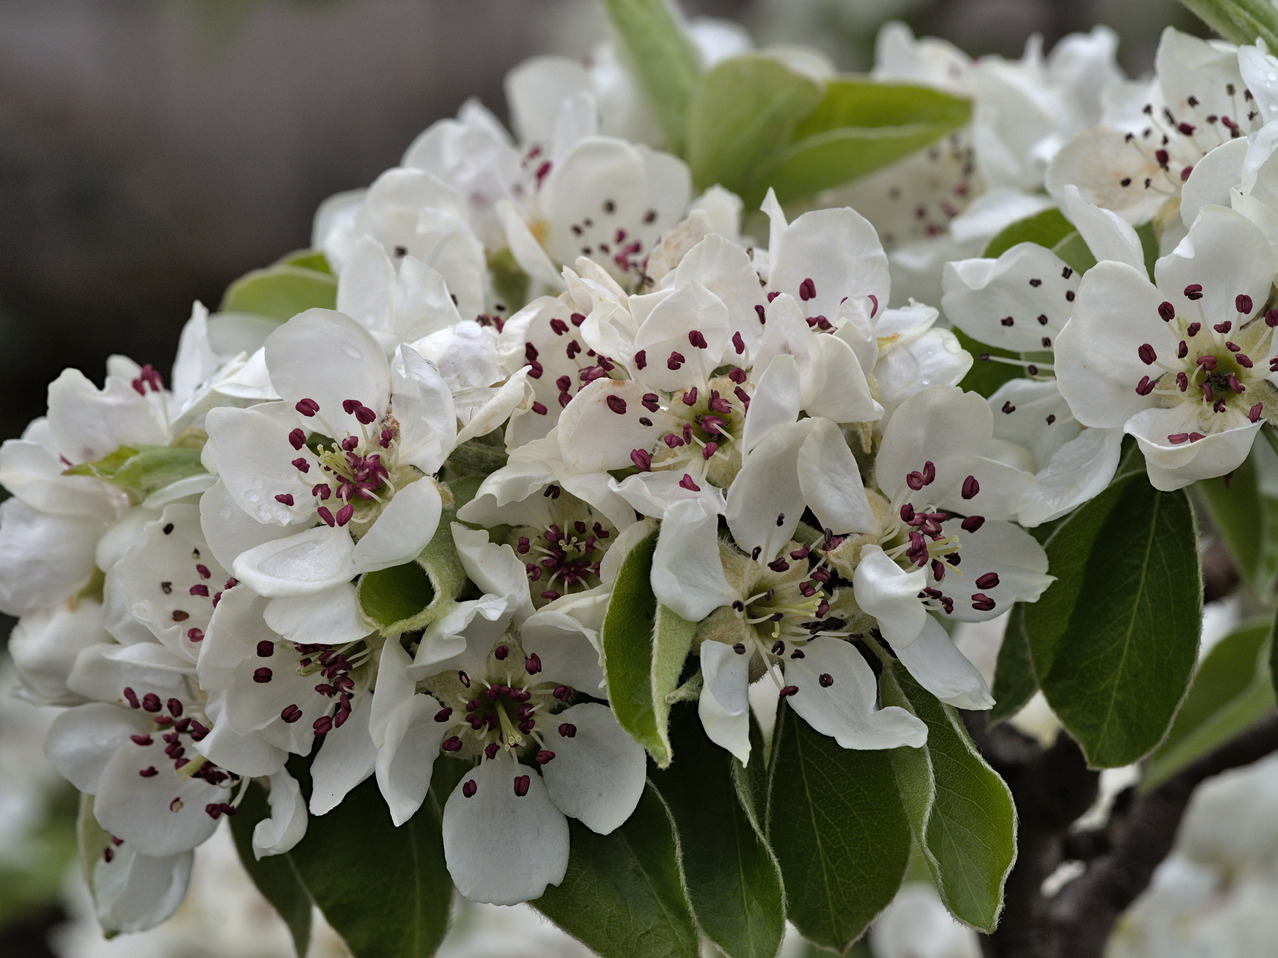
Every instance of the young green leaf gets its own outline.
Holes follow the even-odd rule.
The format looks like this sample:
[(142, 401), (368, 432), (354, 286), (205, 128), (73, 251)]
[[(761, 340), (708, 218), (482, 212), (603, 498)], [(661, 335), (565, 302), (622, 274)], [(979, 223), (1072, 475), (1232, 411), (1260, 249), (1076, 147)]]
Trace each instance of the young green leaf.
[(1200, 663), (1188, 693), (1167, 736), (1147, 762), (1141, 788), (1153, 788), (1194, 760), (1209, 753), (1250, 726), (1275, 707), (1275, 693), (1268, 664), (1271, 622), (1262, 620), (1236, 630), (1219, 641)]
[(237, 814), (230, 818), (230, 826), (240, 861), (258, 889), (272, 906), (288, 927), (297, 955), (301, 958), (306, 955), (310, 940), (313, 904), (288, 855), (267, 856), (257, 860), (252, 849), (252, 834), (256, 823), (270, 815), (264, 788), (255, 782), (245, 794)]
[(694, 708), (686, 704), (673, 709), (670, 726), (671, 745), (680, 758), (670, 768), (654, 773), (651, 779), (667, 803), (676, 826), (687, 898), (699, 926), (709, 939), (730, 958), (774, 958), (785, 930), (785, 911), (781, 877), (775, 857), (740, 802), (732, 773), (733, 757), (706, 737)]
[(828, 736), (821, 735), (784, 706), (779, 710), (769, 774), (767, 836), (778, 857), (788, 899), (788, 917), (804, 936), (819, 945), (845, 955), (876, 915), (894, 898), (909, 864), (911, 844), (910, 829), (896, 784), (889, 755), (885, 752), (845, 749)]
[(669, 0), (604, 0), (605, 10), (620, 39), (620, 44), (656, 112), (666, 136), (666, 148), (677, 154), (682, 153), (687, 111), (700, 75), (700, 60), (697, 50), (684, 30), (677, 12)]
[(423, 629), (451, 608), (454, 600), (468, 581), (455, 548), (450, 528), (453, 511), (446, 510), (432, 539), (415, 561), (406, 564), (362, 574), (357, 588), (361, 611), (378, 626), (385, 636), (395, 636), (405, 632)]
[(922, 749), (896, 748), (889, 753), (914, 836), (943, 902), (955, 917), (983, 932), (993, 931), (1002, 906), (1003, 886), (1017, 856), (1016, 836), (1017, 816), (1009, 788), (979, 754), (955, 710), (925, 691), (901, 668), (888, 668), (879, 683), (884, 703), (908, 708), (928, 725), (927, 743)]
[(1278, 501), (1264, 487), (1278, 468), (1278, 457), (1265, 443), (1256, 443), (1247, 459), (1227, 477), (1200, 480), (1193, 487), (1196, 503), (1204, 508), (1212, 525), (1219, 534), (1244, 581), (1261, 601), (1268, 601), (1272, 595), (1278, 565), (1275, 561), (1274, 551), (1278, 528)]
[(534, 907), (604, 958), (696, 958), (699, 952), (699, 937), (682, 888), (676, 838), (666, 806), (652, 786), (647, 787), (632, 817), (610, 835), (599, 835), (570, 819), (571, 849), (567, 873), (559, 886), (549, 886), (542, 897), (533, 902)]
[(1011, 223), (990, 240), (981, 254), (982, 258), (997, 258), (1019, 243), (1030, 242), (1051, 249), (1074, 232), (1074, 227), (1057, 208), (1053, 207)]
[(670, 707), (666, 697), (676, 689), (696, 626), (659, 604), (649, 581), (656, 540), (655, 531), (637, 543), (622, 562), (604, 617), (601, 641), (610, 702), (619, 723), (647, 749), (661, 768), (669, 765), (673, 754), (667, 730)]
[(967, 123), (971, 115), (971, 102), (930, 88), (879, 82), (863, 78), (841, 77), (828, 82), (822, 100), (795, 128), (791, 142), (758, 177), (756, 193), (773, 186), (781, 203), (803, 199), (868, 174), (926, 146)]
[(220, 308), (224, 312), (245, 312), (282, 320), (286, 320), (308, 308), (319, 307), (333, 309), (336, 305), (336, 279), (330, 274), (294, 265), (277, 265), (263, 269), (251, 271), (232, 283), (225, 292)]
[(1046, 544), (1050, 572), (1058, 578), (1037, 602), (1025, 608), (1024, 620), (1036, 674), (1050, 705), (1081, 746), (1092, 767), (1114, 767), (1129, 764), (1149, 753), (1163, 738), (1188, 687), (1195, 662), (1201, 623), (1202, 589), (1193, 516), (1185, 492), (1162, 493), (1151, 488), (1143, 475), (1133, 475), (1118, 481), (1063, 522)]
[(446, 932), (453, 890), (444, 861), (440, 822), (432, 803), (426, 803), (410, 821), (396, 829), (375, 781), (369, 779), (349, 794), (336, 808), (321, 817), (312, 817), (305, 838), (286, 856), (333, 928), (342, 936), (355, 958), (427, 958), (435, 953)]
[(768, 57), (752, 55), (725, 60), (708, 71), (697, 88), (688, 111), (687, 159), (698, 189), (718, 184), (754, 199), (760, 199), (767, 186), (758, 181), (759, 170), (767, 168), (776, 152), (784, 146), (797, 123), (820, 101), (823, 92), (817, 82)]
[(1038, 689), (1024, 624), (1024, 606), (1018, 602), (1009, 615), (1002, 643), (999, 649), (995, 669), (993, 693), (995, 704), (989, 713), (989, 722), (995, 723), (1005, 720), (1022, 709)]

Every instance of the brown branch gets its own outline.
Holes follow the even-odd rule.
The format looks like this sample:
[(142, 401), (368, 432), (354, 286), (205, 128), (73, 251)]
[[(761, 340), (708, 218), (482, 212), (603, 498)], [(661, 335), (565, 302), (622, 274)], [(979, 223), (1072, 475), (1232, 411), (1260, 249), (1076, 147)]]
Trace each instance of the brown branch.
[(1116, 822), (1110, 851), (1097, 857), (1083, 874), (1066, 884), (1043, 910), (1042, 958), (1100, 958), (1118, 917), (1147, 886), (1155, 869), (1171, 850), (1181, 818), (1196, 787), (1206, 779), (1227, 770), (1252, 763), (1278, 749), (1278, 716), (1270, 716), (1132, 802), (1130, 809)]

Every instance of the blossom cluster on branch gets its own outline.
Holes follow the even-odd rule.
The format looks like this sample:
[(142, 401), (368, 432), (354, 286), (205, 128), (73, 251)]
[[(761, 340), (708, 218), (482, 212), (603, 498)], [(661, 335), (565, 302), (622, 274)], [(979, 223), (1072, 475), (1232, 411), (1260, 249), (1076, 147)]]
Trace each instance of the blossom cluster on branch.
[[(508, 76), (512, 133), (477, 102), (427, 129), (369, 188), (331, 198), (317, 213), (313, 248), (236, 282), (217, 313), (196, 304), (169, 374), (113, 356), (101, 388), (73, 369), (49, 385), (48, 412), (0, 450), (0, 608), (20, 618), (10, 646), (27, 698), (67, 708), (51, 726), (45, 752), (86, 799), (82, 834), (100, 921), (114, 931), (160, 923), (181, 902), (194, 850), (264, 785), (268, 812), (249, 824), (253, 856), (300, 855), (330, 839), (313, 833), (371, 778), (395, 827), (423, 827), (439, 843), (448, 881), (468, 900), (506, 904), (538, 899), (585, 868), (586, 843), (660, 819), (678, 872), (695, 818), (669, 775), (717, 777), (738, 795), (721, 821), (767, 849), (781, 912), (818, 943), (843, 945), (861, 933), (808, 914), (778, 814), (787, 771), (820, 749), (890, 753), (877, 779), (897, 807), (882, 827), (905, 837), (867, 919), (890, 899), (918, 843), (952, 912), (976, 928), (994, 925), (1016, 826), (1007, 789), (974, 749), (954, 711), (996, 706), (988, 680), (951, 639), (952, 627), (1024, 609), (1030, 665), (1020, 702), (1040, 684), (1095, 764), (1124, 764), (1157, 746), (1191, 678), (1197, 621), (1169, 705), (1122, 749), (1069, 711), (1069, 650), (1035, 630), (1036, 599), (1079, 587), (1084, 572), (1048, 566), (1053, 547), (1100, 550), (1077, 533), (1137, 498), (1161, 522), (1180, 522), (1167, 493), (1241, 469), (1278, 406), (1273, 285), (1278, 263), (1278, 61), (1263, 49), (1164, 33), (1153, 80), (1130, 82), (1113, 66), (1114, 37), (1102, 28), (1015, 61), (967, 56), (896, 26), (884, 30), (872, 78), (842, 78), (811, 51), (750, 51), (721, 32), (688, 34), (703, 84), (691, 96), (686, 144), (674, 142), (639, 65), (609, 46), (588, 64), (539, 57)], [(932, 813), (952, 766), (987, 788), (989, 841), (976, 904), (954, 891)], [(729, 931), (718, 934), (688, 870), (688, 927), (736, 955)], [(1165, 582), (1200, 607), (1192, 519), (1167, 540), (1188, 550), (1189, 573)], [(697, 135), (712, 120), (743, 131), (726, 149)], [(687, 741), (723, 762), (680, 768)], [(786, 135), (761, 142), (751, 113), (783, 125)], [(845, 758), (820, 766), (839, 782)], [(449, 884), (420, 893), (448, 902)]]

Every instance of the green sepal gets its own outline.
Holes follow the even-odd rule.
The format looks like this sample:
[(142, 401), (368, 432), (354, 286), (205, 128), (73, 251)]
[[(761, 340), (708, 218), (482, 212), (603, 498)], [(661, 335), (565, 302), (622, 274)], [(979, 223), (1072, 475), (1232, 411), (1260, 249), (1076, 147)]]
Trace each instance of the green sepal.
[(678, 836), (684, 885), (690, 907), (703, 933), (729, 958), (775, 958), (785, 930), (785, 900), (780, 871), (772, 850), (743, 805), (733, 771), (734, 757), (705, 737), (695, 707), (683, 704), (672, 710), (669, 729), (672, 746), (679, 759), (666, 770), (652, 772), (651, 779), (669, 806)]
[(757, 204), (768, 186), (758, 178), (761, 170), (765, 170), (803, 117), (822, 99), (822, 88), (815, 80), (796, 72), (773, 58), (750, 54), (720, 62), (707, 72), (694, 92), (688, 112), (687, 157), (696, 187), (702, 190), (716, 183), (742, 195), (749, 202)]
[(231, 831), (241, 863), (257, 888), (272, 906), (288, 928), (298, 958), (304, 958), (309, 947), (311, 936), (313, 905), (310, 895), (288, 855), (274, 855), (255, 858), (252, 845), (252, 834), (257, 823), (270, 815), (265, 786), (256, 780), (244, 794), (236, 814), (229, 819)]
[(1017, 856), (1017, 815), (1010, 790), (997, 773), (984, 761), (954, 708), (943, 703), (921, 687), (899, 666), (886, 667), (879, 681), (883, 704), (906, 708), (927, 724), (928, 736), (924, 748), (897, 748), (889, 752), (900, 793), (916, 842), (942, 900), (952, 914), (967, 925), (987, 933), (995, 928), (1003, 902), (1003, 888)]
[(768, 808), (768, 838), (778, 858), (788, 898), (788, 918), (805, 937), (824, 948), (846, 955), (868, 926), (897, 893), (909, 864), (912, 843), (909, 824), (897, 788), (889, 752), (845, 749), (832, 738), (816, 731), (784, 704), (778, 712), (769, 771)]
[(259, 315), (284, 321), (310, 308), (335, 309), (337, 284), (331, 273), (296, 265), (278, 264), (267, 268), (251, 271), (235, 281), (227, 288), (219, 309), (223, 312), (239, 312)]
[(153, 494), (182, 479), (207, 473), (201, 462), (201, 450), (193, 445), (176, 446), (154, 446), (122, 447), (107, 456), (92, 462), (82, 463), (64, 470), (64, 475), (90, 476), (112, 484), (125, 491), (134, 505), (143, 502)]
[(570, 854), (566, 876), (558, 886), (550, 886), (532, 905), (603, 958), (698, 958), (699, 936), (682, 887), (678, 844), (667, 807), (653, 786), (647, 785), (631, 818), (609, 835), (599, 835), (570, 818)]
[[(452, 607), (468, 580), (454, 544), (451, 531), (452, 510), (446, 509), (442, 514), (435, 534), (420, 555), (413, 562), (361, 575), (357, 587), (358, 600), (364, 615), (378, 626), (379, 632), (388, 637), (424, 629)], [(416, 481), (435, 481), (427, 476)]]
[(971, 117), (971, 102), (929, 87), (884, 83), (861, 77), (839, 77), (828, 81), (821, 101), (796, 127), (789, 143), (757, 177), (755, 194), (771, 185), (782, 203), (804, 199), (824, 190), (847, 183), (899, 160), (965, 125)]
[(1261, 619), (1234, 630), (1215, 644), (1199, 664), (1190, 688), (1165, 739), (1147, 761), (1141, 783), (1143, 789), (1153, 788), (1196, 759), (1208, 754), (1273, 710), (1276, 698), (1269, 667), (1273, 622)]
[(1195, 663), (1201, 625), (1202, 587), (1193, 514), (1184, 490), (1166, 493), (1152, 489), (1142, 474), (1120, 479), (1069, 516), (1046, 542), (1050, 572), (1058, 578), (1023, 614), (1036, 676), (1049, 704), (1080, 745), (1091, 767), (1116, 767), (1132, 763), (1152, 751), (1164, 737), (1187, 690)]

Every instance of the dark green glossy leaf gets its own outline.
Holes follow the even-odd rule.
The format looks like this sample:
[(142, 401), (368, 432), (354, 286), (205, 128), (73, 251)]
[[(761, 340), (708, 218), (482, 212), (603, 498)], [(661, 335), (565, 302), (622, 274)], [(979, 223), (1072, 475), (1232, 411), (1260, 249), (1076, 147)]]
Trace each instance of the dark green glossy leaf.
[(874, 918), (894, 898), (910, 862), (911, 832), (898, 791), (890, 757), (887, 752), (844, 749), (834, 739), (816, 732), (787, 707), (780, 708), (769, 773), (768, 837), (779, 861), (788, 899), (788, 917), (805, 937), (822, 946), (845, 954)]
[(1154, 788), (1192, 761), (1209, 753), (1250, 726), (1274, 708), (1275, 696), (1268, 663), (1270, 634), (1274, 623), (1263, 620), (1235, 630), (1215, 644), (1199, 665), (1188, 693), (1165, 739), (1147, 761), (1141, 788)]
[(571, 849), (567, 873), (558, 887), (552, 886), (532, 905), (604, 958), (696, 958), (699, 952), (699, 937), (681, 885), (678, 850), (672, 823), (661, 797), (649, 785), (630, 819), (609, 835), (598, 835), (575, 820), (570, 820)]
[(693, 705), (687, 704), (677, 706), (671, 713), (670, 738), (678, 760), (667, 769), (653, 773), (652, 780), (667, 803), (676, 826), (687, 898), (698, 924), (708, 938), (730, 958), (774, 958), (785, 930), (785, 915), (781, 876), (774, 856), (739, 801), (731, 767), (735, 759), (705, 736)]
[(1016, 858), (1017, 815), (1009, 788), (978, 753), (956, 711), (920, 687), (902, 668), (886, 668), (879, 682), (884, 703), (909, 709), (928, 725), (927, 743), (922, 749), (896, 748), (889, 753), (914, 836), (943, 902), (956, 918), (982, 931), (993, 931), (1002, 905), (1004, 884)]
[(1026, 607), (1024, 619), (1036, 675), (1050, 705), (1080, 745), (1093, 768), (1127, 765), (1149, 753), (1164, 736), (1187, 689), (1195, 662), (1201, 623), (1202, 590), (1193, 517), (1185, 492), (1161, 493), (1151, 488), (1144, 476), (1134, 475), (1118, 481), (1063, 522), (1046, 544), (1050, 572), (1058, 578), (1036, 603)]
[(286, 855), (330, 924), (340, 933), (355, 958), (427, 958), (436, 951), (446, 931), (453, 890), (444, 862), (440, 823), (433, 802), (427, 802), (409, 822), (396, 829), (375, 781), (370, 778), (348, 795), (337, 807), (322, 817), (311, 817), (305, 839)]
[(310, 941), (313, 904), (288, 855), (267, 856), (259, 860), (255, 858), (252, 847), (252, 834), (256, 823), (270, 815), (264, 787), (255, 782), (244, 795), (237, 814), (230, 818), (230, 826), (241, 862), (258, 889), (274, 908), (289, 929), (298, 958), (305, 955)]
[(706, 73), (695, 91), (688, 113), (687, 156), (696, 186), (703, 189), (716, 183), (757, 200), (751, 191), (758, 185), (758, 175), (788, 140), (797, 123), (822, 99), (822, 89), (816, 81), (796, 72), (773, 58), (752, 55), (722, 61)]
[[(796, 126), (791, 143), (777, 155), (772, 165), (760, 173), (754, 193), (758, 194), (771, 185), (782, 203), (807, 197), (873, 172), (926, 146), (967, 123), (971, 114), (971, 102), (925, 87), (882, 83), (863, 78), (841, 77), (828, 81), (822, 101)], [(749, 194), (747, 201), (758, 198)]]
[(336, 279), (330, 274), (294, 265), (277, 265), (264, 269), (252, 271), (231, 284), (224, 295), (220, 310), (224, 312), (245, 312), (285, 320), (307, 309), (317, 307), (332, 309), (336, 307)]
[(1022, 709), (1038, 689), (1024, 624), (1024, 606), (1018, 603), (1009, 615), (1002, 643), (997, 656), (992, 694), (996, 702), (989, 714), (990, 723), (995, 723), (1006, 719)]

